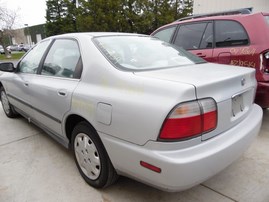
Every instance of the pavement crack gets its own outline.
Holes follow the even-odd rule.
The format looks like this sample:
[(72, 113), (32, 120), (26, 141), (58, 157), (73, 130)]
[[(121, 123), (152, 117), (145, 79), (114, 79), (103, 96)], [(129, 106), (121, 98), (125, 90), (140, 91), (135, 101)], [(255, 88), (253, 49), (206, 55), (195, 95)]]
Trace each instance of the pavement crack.
[(2, 144), (0, 144), (0, 147), (4, 146), (17, 142), (30, 138), (39, 134), (41, 133), (37, 133), (35, 134), (34, 134), (30, 136), (24, 137), (13, 141)]
[(199, 184), (202, 186), (203, 186), (208, 189), (212, 191), (225, 197), (229, 199), (234, 202), (238, 202), (238, 201), (222, 193), (211, 188), (210, 187), (203, 184)]

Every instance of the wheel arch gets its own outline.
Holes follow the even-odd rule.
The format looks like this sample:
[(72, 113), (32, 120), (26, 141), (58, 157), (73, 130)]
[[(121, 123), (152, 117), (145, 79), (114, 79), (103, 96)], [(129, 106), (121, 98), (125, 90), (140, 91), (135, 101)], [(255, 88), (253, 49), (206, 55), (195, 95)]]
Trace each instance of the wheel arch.
[(92, 128), (92, 129), (96, 131), (92, 124), (86, 119), (83, 117), (79, 115), (75, 114), (71, 114), (66, 118), (65, 125), (65, 129), (66, 137), (68, 138), (69, 142), (69, 148), (71, 148), (72, 130), (73, 132), (74, 127), (79, 123), (84, 121), (88, 123)]

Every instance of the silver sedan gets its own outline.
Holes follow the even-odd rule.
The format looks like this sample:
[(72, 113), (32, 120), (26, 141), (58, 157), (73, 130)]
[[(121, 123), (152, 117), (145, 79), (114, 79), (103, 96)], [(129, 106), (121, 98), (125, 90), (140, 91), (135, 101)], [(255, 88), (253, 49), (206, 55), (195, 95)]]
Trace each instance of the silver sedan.
[(80, 173), (87, 183), (96, 188), (103, 188), (115, 182), (119, 175), (127, 176), (166, 191), (180, 191), (199, 184), (222, 170), (234, 161), (246, 150), (260, 130), (262, 111), (260, 107), (253, 103), (257, 86), (254, 69), (207, 63), (203, 60), (181, 49), (152, 37), (133, 34), (105, 33), (79, 33), (55, 36), (45, 39), (32, 48), (18, 63), (15, 68), (12, 63), (0, 63), (0, 70), (5, 72), (0, 76), (1, 100), (5, 114), (11, 118), (21, 115), (44, 130), (53, 138), (64, 146), (73, 150), (76, 164)]

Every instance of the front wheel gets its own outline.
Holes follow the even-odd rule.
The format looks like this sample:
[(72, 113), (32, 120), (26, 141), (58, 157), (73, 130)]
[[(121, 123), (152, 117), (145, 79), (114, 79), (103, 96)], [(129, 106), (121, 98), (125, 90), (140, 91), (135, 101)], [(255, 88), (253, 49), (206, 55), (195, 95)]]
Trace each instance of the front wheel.
[(108, 186), (112, 184), (117, 180), (118, 176), (112, 164), (102, 143), (97, 133), (91, 126), (91, 125), (86, 122), (80, 122), (74, 129), (72, 133), (72, 147), (76, 164), (80, 173), (86, 182), (90, 185), (96, 188), (103, 188)]
[(3, 87), (1, 87), (0, 90), (0, 96), (3, 109), (7, 117), (12, 118), (17, 117), (18, 114), (17, 113), (14, 108), (9, 102), (5, 91)]

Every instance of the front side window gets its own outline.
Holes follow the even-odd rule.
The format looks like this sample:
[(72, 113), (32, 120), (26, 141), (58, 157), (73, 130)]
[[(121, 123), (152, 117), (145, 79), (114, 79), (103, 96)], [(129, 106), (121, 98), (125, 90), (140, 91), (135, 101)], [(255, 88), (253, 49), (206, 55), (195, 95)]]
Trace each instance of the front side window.
[(80, 59), (80, 53), (78, 45), (76, 41), (75, 40), (67, 39), (57, 39), (53, 44), (44, 62), (41, 73), (43, 75), (71, 78), (76, 78), (75, 71)]
[(248, 36), (245, 30), (242, 26), (242, 25), (237, 22), (233, 21), (216, 21), (215, 23), (216, 29), (215, 27), (216, 39), (216, 47), (226, 47), (237, 46), (246, 45), (249, 43)]
[(159, 39), (169, 43), (174, 32), (176, 27), (174, 26), (175, 27), (170, 27), (162, 30), (158, 32), (155, 34), (153, 35), (158, 38), (159, 38)]
[(187, 50), (192, 50), (199, 49), (200, 43), (204, 33), (207, 23), (194, 23), (196, 24), (191, 24), (181, 25), (178, 31), (174, 44)]
[(96, 37), (93, 39), (95, 43), (99, 49), (113, 65), (120, 69), (132, 71), (139, 71), (144, 70), (164, 68), (177, 67), (181, 66), (188, 65), (205, 62), (205, 61), (184, 50), (165, 42), (153, 37), (137, 36), (109, 36), (105, 37)]
[(21, 61), (18, 68), (18, 72), (25, 73), (29, 73), (34, 74), (37, 72), (41, 59), (49, 45), (51, 41), (49, 40), (47, 40), (40, 43), (31, 50)]

